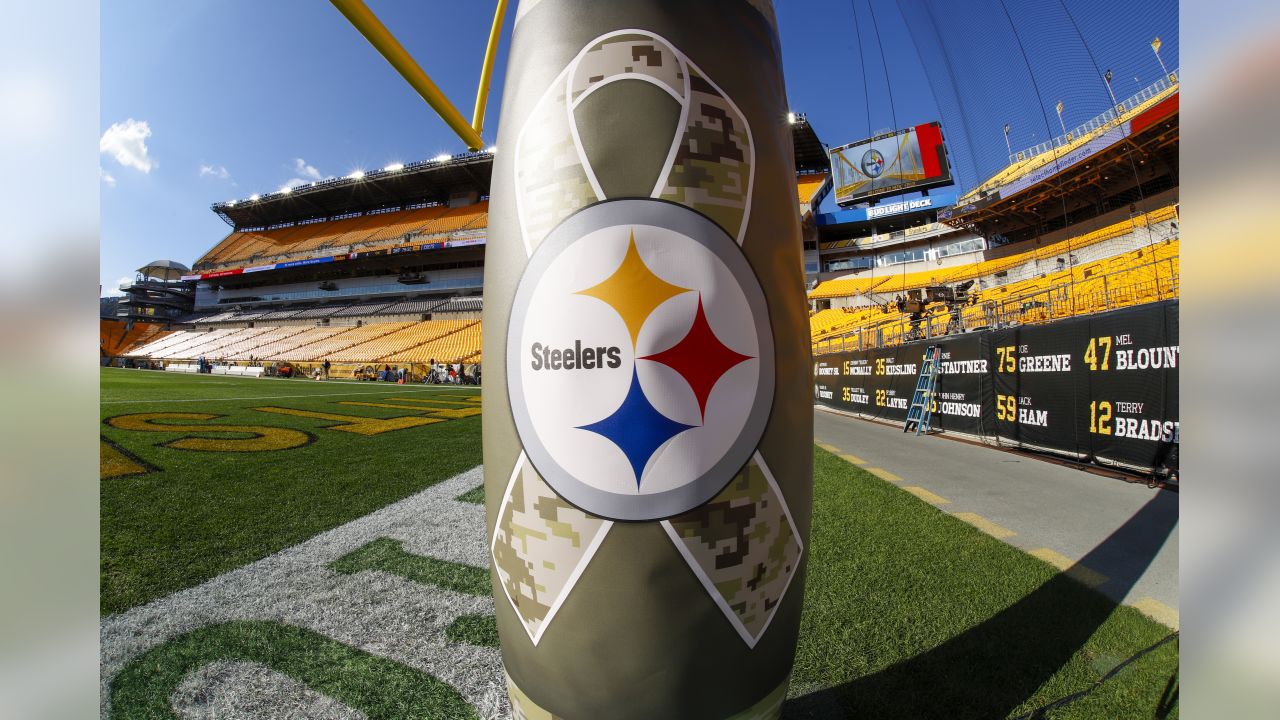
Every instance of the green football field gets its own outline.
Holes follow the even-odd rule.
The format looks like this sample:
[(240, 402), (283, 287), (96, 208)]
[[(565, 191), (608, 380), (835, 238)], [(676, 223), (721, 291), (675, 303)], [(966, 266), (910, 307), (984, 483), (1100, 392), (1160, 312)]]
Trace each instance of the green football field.
[(198, 583), (370, 512), (481, 463), (479, 392), (476, 388), (298, 380), (236, 378), (103, 368), (102, 372), (101, 612), (117, 612)]
[[(487, 571), (481, 563), (428, 558), (401, 541), (370, 530), (316, 570), (291, 557), (289, 548), (323, 547), (326, 531), (360, 527), (377, 510), (448, 490), (422, 507), (457, 513), (441, 519), (442, 537), (458, 534), (483, 544), (482, 496), (475, 474), (458, 476), (481, 463), (479, 390), (468, 388), (193, 376), (105, 368), (102, 373), (101, 556), (104, 680), (112, 717), (165, 717), (193, 694), (180, 689), (205, 666), (223, 668), (222, 689), (235, 674), (217, 662), (251, 660), (371, 717), (483, 717), (483, 691), (456, 691), (445, 662), (433, 678), (396, 661), (395, 641), (369, 652), (351, 647), (352, 637), (382, 631), (378, 623), (348, 634), (327, 609), (368, 585), (356, 617), (378, 616), (402, 599), (394, 588), (424, 587), (407, 618), (425, 618), (435, 601), (450, 619), (439, 652), (465, 668), (496, 663)], [(824, 451), (815, 449), (814, 511), (800, 643), (784, 718), (999, 718), (1024, 716), (1061, 698), (1080, 696), (1041, 715), (1054, 718), (1146, 718), (1177, 717), (1178, 640), (1141, 652), (1171, 635), (1168, 629), (903, 491)], [(271, 609), (254, 614), (221, 609), (257, 592)], [(289, 585), (277, 578), (311, 577)]]

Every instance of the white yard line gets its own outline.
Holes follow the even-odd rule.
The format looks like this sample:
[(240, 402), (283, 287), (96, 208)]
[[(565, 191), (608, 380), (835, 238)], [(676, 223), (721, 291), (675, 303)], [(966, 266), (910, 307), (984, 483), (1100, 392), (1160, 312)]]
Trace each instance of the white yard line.
[[(101, 718), (110, 718), (110, 682), (131, 660), (177, 636), (200, 627), (241, 620), (265, 621), (302, 627), (349, 646), (421, 670), (454, 687), (484, 720), (510, 719), (499, 649), (448, 641), (447, 629), (459, 616), (494, 614), (493, 599), (455, 592), (378, 570), (346, 575), (332, 570), (328, 564), (376, 539), (385, 537), (403, 543), (404, 552), (487, 569), (486, 507), (453, 499), (484, 482), (480, 466), (364, 516), (195, 586), (114, 615), (103, 617), (100, 622)], [(186, 706), (194, 686), (222, 678), (202, 692), (216, 708), (225, 702), (254, 701), (255, 692), (237, 680), (257, 676), (219, 676), (216, 661), (212, 672), (198, 670), (177, 689), (175, 706)], [(266, 703), (260, 710), (263, 717), (301, 717), (296, 695), (270, 678), (255, 694)], [(235, 713), (219, 717), (245, 717)]]

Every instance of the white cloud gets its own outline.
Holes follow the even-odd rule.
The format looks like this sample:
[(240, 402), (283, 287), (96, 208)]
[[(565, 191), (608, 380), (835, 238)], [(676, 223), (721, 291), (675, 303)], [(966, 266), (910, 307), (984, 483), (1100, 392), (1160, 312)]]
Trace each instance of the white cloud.
[(101, 182), (112, 188), (116, 186), (116, 179), (109, 173), (100, 167), (99, 169)]
[(105, 131), (100, 140), (100, 152), (108, 154), (123, 166), (134, 168), (144, 173), (149, 173), (157, 164), (150, 156), (145, 140), (153, 134), (148, 123), (130, 118), (123, 122), (114, 124)]
[(327, 178), (315, 167), (306, 163), (305, 159), (299, 158), (294, 158), (293, 169), (294, 176), (283, 184), (279, 190), (289, 189)]
[(120, 290), (120, 285), (133, 282), (134, 278), (131, 276), (123, 276), (118, 279), (114, 285), (103, 289), (103, 296), (108, 297), (119, 297), (124, 295), (123, 291)]
[(318, 169), (308, 164), (301, 158), (295, 158), (295, 172), (300, 175), (315, 180), (322, 179), (322, 175)]
[(206, 165), (202, 164), (199, 169), (199, 176), (204, 177), (208, 176), (221, 180), (230, 180), (230, 175), (226, 168), (222, 166)]

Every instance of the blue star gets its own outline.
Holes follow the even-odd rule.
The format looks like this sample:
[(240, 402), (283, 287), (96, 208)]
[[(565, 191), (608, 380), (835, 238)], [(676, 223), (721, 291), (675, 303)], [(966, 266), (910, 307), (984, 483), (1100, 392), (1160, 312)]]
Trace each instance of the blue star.
[(602, 420), (577, 428), (599, 434), (614, 443), (624, 454), (633, 468), (638, 489), (644, 468), (657, 449), (678, 434), (693, 427), (673, 420), (660, 413), (649, 401), (642, 390), (635, 369), (627, 396), (617, 410)]

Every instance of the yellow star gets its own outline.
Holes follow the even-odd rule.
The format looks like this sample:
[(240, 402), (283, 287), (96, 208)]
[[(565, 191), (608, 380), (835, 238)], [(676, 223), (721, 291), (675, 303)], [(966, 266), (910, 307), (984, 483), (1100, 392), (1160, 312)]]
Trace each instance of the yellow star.
[(610, 305), (621, 316), (629, 331), (634, 346), (643, 323), (657, 307), (672, 297), (690, 290), (666, 282), (654, 274), (643, 261), (637, 251), (632, 230), (626, 256), (613, 274), (599, 284), (575, 293), (597, 298)]

